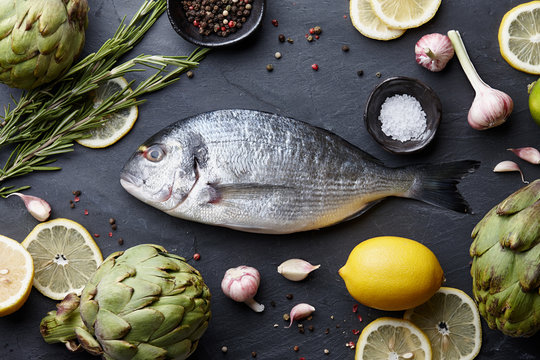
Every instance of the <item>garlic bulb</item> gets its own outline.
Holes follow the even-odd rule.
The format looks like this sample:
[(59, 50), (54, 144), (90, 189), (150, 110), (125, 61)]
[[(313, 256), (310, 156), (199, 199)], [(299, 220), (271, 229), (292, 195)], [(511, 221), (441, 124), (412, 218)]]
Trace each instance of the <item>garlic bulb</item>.
[(221, 287), (224, 294), (230, 298), (238, 302), (244, 302), (253, 310), (257, 312), (262, 312), (264, 309), (264, 305), (260, 304), (253, 299), (258, 290), (260, 282), (260, 275), (257, 269), (245, 265), (233, 268), (227, 270), (221, 283)]
[(500, 125), (504, 123), (513, 110), (513, 102), (510, 96), (503, 92), (492, 88), (481, 79), (473, 65), (468, 55), (460, 35), (458, 31), (452, 30), (447, 33), (453, 45), (456, 54), (464, 71), (476, 93), (476, 95), (468, 114), (468, 121), (471, 127), (477, 130), (483, 130)]
[(282, 275), (289, 280), (294, 281), (300, 281), (306, 278), (309, 274), (311, 272), (319, 268), (321, 265), (314, 265), (304, 260), (295, 258), (287, 260), (278, 266), (277, 271)]
[(448, 62), (454, 55), (454, 49), (448, 36), (438, 33), (426, 34), (417, 42), (415, 46), (416, 62), (420, 65), (431, 71), (436, 72), (443, 70)]

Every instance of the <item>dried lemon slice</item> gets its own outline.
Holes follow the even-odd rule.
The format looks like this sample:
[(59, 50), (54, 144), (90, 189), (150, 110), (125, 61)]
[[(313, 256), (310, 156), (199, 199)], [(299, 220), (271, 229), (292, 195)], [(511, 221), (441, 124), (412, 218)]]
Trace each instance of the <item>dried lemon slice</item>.
[(26, 238), (22, 244), (32, 256), (35, 266), (34, 287), (44, 295), (55, 300), (61, 300), (69, 293), (73, 292), (79, 295), (86, 284), (103, 260), (100, 250), (86, 229), (82, 225), (67, 219), (59, 218), (50, 221), (38, 224)]
[(10, 314), (18, 310), (26, 301), (31, 291), (34, 272), (33, 260), (29, 252), (18, 242), (7, 237), (0, 235), (0, 317)]
[(391, 29), (377, 17), (373, 10), (369, 0), (350, 0), (350, 17), (353, 25), (360, 33), (369, 38), (379, 40), (391, 40), (399, 37), (404, 34), (405, 30)]
[[(80, 145), (91, 148), (102, 148), (107, 147), (115, 143), (128, 133), (134, 125), (138, 117), (138, 106), (132, 106), (118, 111), (106, 116), (106, 121), (96, 128), (89, 130), (84, 138), (76, 140)], [(94, 98), (92, 100), (96, 107), (106, 99), (112, 95), (130, 85), (125, 78), (120, 77), (110, 80), (102, 85), (96, 90)], [(131, 89), (126, 90), (131, 92)]]
[(436, 13), (441, 3), (441, 0), (369, 0), (375, 13), (388, 27), (396, 29), (405, 29), (418, 27), (429, 21)]
[(413, 309), (408, 310), (404, 313), (404, 318), (411, 321), (427, 335), (432, 345), (433, 357), (438, 360), (473, 360), (478, 354), (481, 347), (481, 324), (478, 310), (473, 300), (461, 290), (447, 287), (441, 287), (432, 298), (425, 303)]
[(382, 317), (376, 320), (367, 325), (362, 332), (358, 341), (355, 360), (377, 360), (400, 359), (431, 360), (432, 356), (431, 345), (426, 335), (412, 323), (406, 320)]
[(513, 67), (518, 70), (533, 74), (540, 74), (540, 1), (533, 1), (516, 6), (505, 14), (499, 27), (498, 40), (502, 57)]

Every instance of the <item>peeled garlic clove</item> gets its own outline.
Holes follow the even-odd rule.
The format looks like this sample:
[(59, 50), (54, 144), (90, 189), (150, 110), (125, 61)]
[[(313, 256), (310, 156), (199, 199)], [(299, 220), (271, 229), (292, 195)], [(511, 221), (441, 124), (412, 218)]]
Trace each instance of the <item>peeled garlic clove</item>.
[(300, 259), (295, 258), (287, 260), (278, 266), (277, 271), (282, 275), (289, 280), (294, 281), (300, 281), (306, 278), (309, 274), (311, 272), (319, 268), (321, 265), (313, 265), (307, 261)]
[(510, 151), (511, 151), (520, 158), (533, 164), (540, 164), (540, 150), (539, 152), (536, 148), (530, 147), (521, 147), (523, 148), (518, 148), (514, 149), (512, 148), (506, 149)]
[(26, 195), (19, 193), (12, 193), (6, 197), (8, 197), (12, 195), (16, 195), (22, 199), (29, 213), (36, 219), (41, 222), (46, 221), (50, 217), (51, 209), (50, 205), (44, 200), (40, 198), (34, 196)]
[(522, 182), (524, 183), (528, 183), (530, 182), (524, 180), (523, 174), (521, 170), (517, 164), (515, 162), (511, 161), (503, 161), (499, 163), (498, 163), (493, 170), (493, 172), (518, 172), (521, 174)]
[(293, 307), (290, 312), (290, 323), (288, 327), (286, 328), (290, 328), (294, 320), (297, 320), (302, 319), (308, 316), (314, 312), (315, 308), (312, 306), (308, 304), (304, 303), (300, 303)]

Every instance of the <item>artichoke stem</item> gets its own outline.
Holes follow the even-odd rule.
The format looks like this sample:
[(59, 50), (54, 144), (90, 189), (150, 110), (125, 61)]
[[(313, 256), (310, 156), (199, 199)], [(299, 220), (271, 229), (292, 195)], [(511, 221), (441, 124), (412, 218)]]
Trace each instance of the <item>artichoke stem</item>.
[(40, 326), (40, 331), (43, 338), (47, 343), (56, 343), (60, 342), (67, 343), (71, 340), (76, 339), (75, 328), (81, 327), (86, 330), (86, 327), (83, 322), (80, 315), (79, 309), (77, 308), (70, 313), (63, 321), (59, 319), (55, 311), (49, 312), (47, 316), (42, 319)]

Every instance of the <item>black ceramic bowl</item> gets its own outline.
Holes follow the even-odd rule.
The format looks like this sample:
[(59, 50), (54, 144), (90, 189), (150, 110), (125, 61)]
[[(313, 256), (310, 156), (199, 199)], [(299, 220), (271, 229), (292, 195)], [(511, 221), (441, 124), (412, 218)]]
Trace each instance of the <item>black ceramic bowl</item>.
[[(428, 145), (434, 137), (440, 123), (442, 114), (442, 106), (439, 98), (431, 88), (420, 81), (416, 79), (405, 77), (394, 77), (384, 81), (373, 90), (368, 100), (364, 114), (364, 120), (366, 128), (373, 138), (385, 149), (390, 152), (398, 154), (403, 154), (416, 152), (422, 149)], [(396, 140), (384, 133), (381, 128), (382, 124), (379, 118), (381, 107), (387, 98), (399, 94), (407, 94), (414, 97), (420, 103), (422, 108), (426, 115), (426, 129), (422, 135), (417, 139), (405, 141)], [(407, 121), (406, 113), (402, 121)]]
[(206, 47), (218, 47), (230, 45), (237, 43), (245, 39), (257, 29), (261, 24), (264, 13), (266, 7), (265, 0), (253, 0), (251, 3), (252, 7), (251, 12), (247, 20), (243, 25), (242, 28), (226, 37), (221, 37), (214, 34), (206, 36), (199, 33), (198, 28), (188, 21), (185, 13), (183, 9), (181, 0), (167, 0), (167, 11), (170, 22), (173, 28), (181, 37), (190, 42), (199, 46)]

